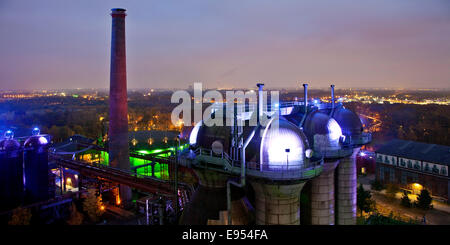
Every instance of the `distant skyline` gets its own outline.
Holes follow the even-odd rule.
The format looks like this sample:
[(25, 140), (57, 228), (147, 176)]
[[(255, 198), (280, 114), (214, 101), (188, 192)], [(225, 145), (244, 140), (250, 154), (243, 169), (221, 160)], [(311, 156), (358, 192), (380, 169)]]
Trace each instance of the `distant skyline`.
[(225, 0), (221, 1), (196, 0), (171, 2), (167, 1), (113, 1), (0, 0), (0, 90), (20, 89), (109, 88), (109, 73), (111, 22), (110, 9), (116, 7), (126, 8), (128, 15), (126, 19), (128, 88), (186, 88), (196, 82), (201, 82), (208, 88), (254, 87), (257, 81), (262, 81), (269, 87), (280, 87), (293, 88), (307, 81), (312, 89), (327, 88), (332, 82), (338, 88), (450, 88), (450, 0), (422, 0), (312, 1)]

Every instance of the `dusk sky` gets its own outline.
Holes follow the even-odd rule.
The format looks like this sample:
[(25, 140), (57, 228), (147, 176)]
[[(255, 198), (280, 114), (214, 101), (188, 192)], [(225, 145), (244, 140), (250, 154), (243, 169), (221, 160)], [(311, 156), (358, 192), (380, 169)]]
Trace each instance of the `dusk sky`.
[(111, 22), (110, 9), (116, 7), (126, 8), (128, 15), (126, 19), (128, 88), (186, 88), (194, 82), (202, 82), (208, 87), (254, 87), (257, 80), (271, 87), (294, 87), (308, 80), (311, 88), (327, 87), (332, 81), (338, 87), (354, 88), (373, 87), (450, 88), (450, 1), (427, 0), (319, 1), (210, 0), (168, 1), (103, 1), (81, 0), (73, 1), (51, 0), (0, 0), (0, 90), (16, 89), (79, 88), (109, 88), (109, 76)]

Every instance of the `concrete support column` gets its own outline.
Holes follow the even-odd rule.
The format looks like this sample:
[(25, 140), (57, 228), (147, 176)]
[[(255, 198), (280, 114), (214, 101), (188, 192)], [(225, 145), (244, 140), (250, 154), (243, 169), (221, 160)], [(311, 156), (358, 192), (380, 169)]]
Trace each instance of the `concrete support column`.
[[(193, 169), (199, 180), (199, 186), (194, 193), (190, 201), (186, 206), (182, 216), (180, 220), (180, 224), (185, 225), (205, 225), (209, 224), (220, 225), (227, 225), (227, 195), (226, 184), (229, 177), (228, 175), (214, 171), (205, 169)], [(243, 194), (242, 189), (232, 186), (231, 195), (232, 193), (232, 222), (236, 225), (245, 225), (249, 223), (250, 216), (242, 199)]]
[(335, 225), (335, 184), (334, 171), (339, 162), (340, 161), (335, 161), (331, 162), (324, 162), (324, 169), (321, 175), (311, 180), (311, 225)]
[(359, 147), (354, 149), (352, 155), (341, 160), (336, 170), (337, 174), (336, 176), (337, 178), (336, 185), (337, 183), (336, 217), (336, 225), (355, 225), (356, 223), (357, 208), (356, 204), (357, 184), (356, 157), (357, 153), (358, 153), (360, 149)]
[(305, 183), (305, 182), (293, 184), (268, 184), (255, 181), (251, 183), (255, 191), (256, 224), (261, 225), (300, 225), (300, 193)]

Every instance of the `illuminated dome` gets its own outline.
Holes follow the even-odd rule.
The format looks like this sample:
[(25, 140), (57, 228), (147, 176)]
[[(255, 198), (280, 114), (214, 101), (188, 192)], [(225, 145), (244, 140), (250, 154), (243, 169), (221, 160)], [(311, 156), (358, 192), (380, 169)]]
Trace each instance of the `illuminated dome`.
[(344, 108), (341, 108), (334, 112), (333, 117), (337, 122), (341, 128), (344, 135), (358, 135), (362, 133), (363, 131), (363, 126), (359, 117), (353, 112), (349, 110)]
[(43, 146), (48, 144), (48, 141), (44, 136), (40, 135), (35, 135), (30, 137), (25, 141), (24, 146), (27, 147)]
[(208, 126), (201, 122), (194, 127), (191, 133), (190, 138), (190, 145), (194, 144), (197, 146), (208, 149), (212, 149), (213, 144), (217, 145), (219, 142), (223, 147), (223, 149), (229, 149), (231, 142), (231, 126)]
[(12, 138), (14, 138), (14, 132), (10, 130), (8, 130), (4, 133), (4, 137), (0, 142), (0, 150), (11, 151), (18, 150), (16, 149), (20, 148), (20, 143)]
[[(307, 138), (297, 126), (283, 118), (280, 118), (277, 125), (276, 120), (272, 119), (266, 127), (262, 127), (260, 131), (256, 132), (246, 149), (246, 161), (261, 165), (262, 170), (282, 170), (302, 168), (305, 156), (305, 150), (309, 148)], [(224, 153), (231, 154), (232, 138), (232, 127), (228, 126), (207, 126), (205, 121), (197, 124), (191, 132), (190, 139), (191, 146), (207, 149), (211, 149), (216, 154)], [(243, 126), (242, 132), (243, 138), (246, 139), (257, 126)], [(248, 125), (248, 121), (245, 122)]]
[(305, 121), (304, 127), (304, 131), (310, 142), (314, 145), (314, 149), (318, 151), (335, 150), (340, 148), (339, 141), (342, 134), (341, 128), (334, 118), (330, 118), (327, 114), (317, 111), (309, 114)]
[(20, 143), (17, 141), (13, 139), (4, 139), (0, 141), (0, 150), (11, 151), (12, 151), (16, 150), (20, 148)]
[(262, 162), (263, 168), (268, 168), (268, 170), (285, 170), (298, 169), (302, 167), (304, 162), (306, 149), (308, 149), (308, 143), (304, 134), (297, 126), (284, 119), (280, 119), (277, 130), (273, 121), (264, 130), (261, 142), (260, 153), (262, 157)]

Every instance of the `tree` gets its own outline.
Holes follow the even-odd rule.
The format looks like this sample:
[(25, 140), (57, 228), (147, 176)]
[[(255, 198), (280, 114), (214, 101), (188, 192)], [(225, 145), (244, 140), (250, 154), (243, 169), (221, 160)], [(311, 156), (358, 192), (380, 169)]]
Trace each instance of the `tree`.
[(431, 208), (431, 204), (432, 200), (431, 195), (430, 195), (428, 190), (424, 189), (423, 188), (417, 198), (416, 205), (418, 207), (422, 209), (427, 210)]
[(375, 190), (379, 191), (383, 189), (383, 185), (380, 181), (376, 180), (375, 180), (371, 183), (371, 187), (374, 191)]
[(96, 190), (92, 188), (93, 189), (89, 189), (85, 199), (83, 202), (83, 209), (88, 215), (91, 221), (96, 222), (98, 221), (100, 216), (104, 213), (105, 209), (105, 207), (103, 204), (102, 199), (100, 195), (96, 196)]
[(80, 213), (77, 209), (75, 203), (72, 203), (72, 205), (70, 209), (70, 216), (68, 220), (67, 219), (67, 224), (72, 225), (81, 225), (83, 221), (83, 214)]
[(19, 207), (13, 210), (13, 214), (10, 221), (7, 223), (10, 225), (30, 225), (30, 222), (32, 215), (30, 210), (25, 208)]
[(394, 199), (396, 194), (399, 190), (399, 187), (395, 184), (391, 183), (387, 185), (386, 192), (388, 197), (393, 199), (393, 197)]
[(410, 206), (411, 208), (411, 200), (410, 200), (406, 191), (405, 192), (404, 190), (403, 195), (401, 199), (401, 205), (409, 208)]
[(370, 191), (366, 191), (363, 187), (361, 183), (357, 190), (357, 206), (358, 208), (361, 212), (361, 217), (363, 213), (364, 212), (368, 213), (370, 212), (374, 210), (375, 210), (375, 202), (371, 199), (371, 195)]
[(74, 125), (73, 130), (73, 131), (75, 134), (84, 135), (85, 133), (83, 129), (80, 125)]

